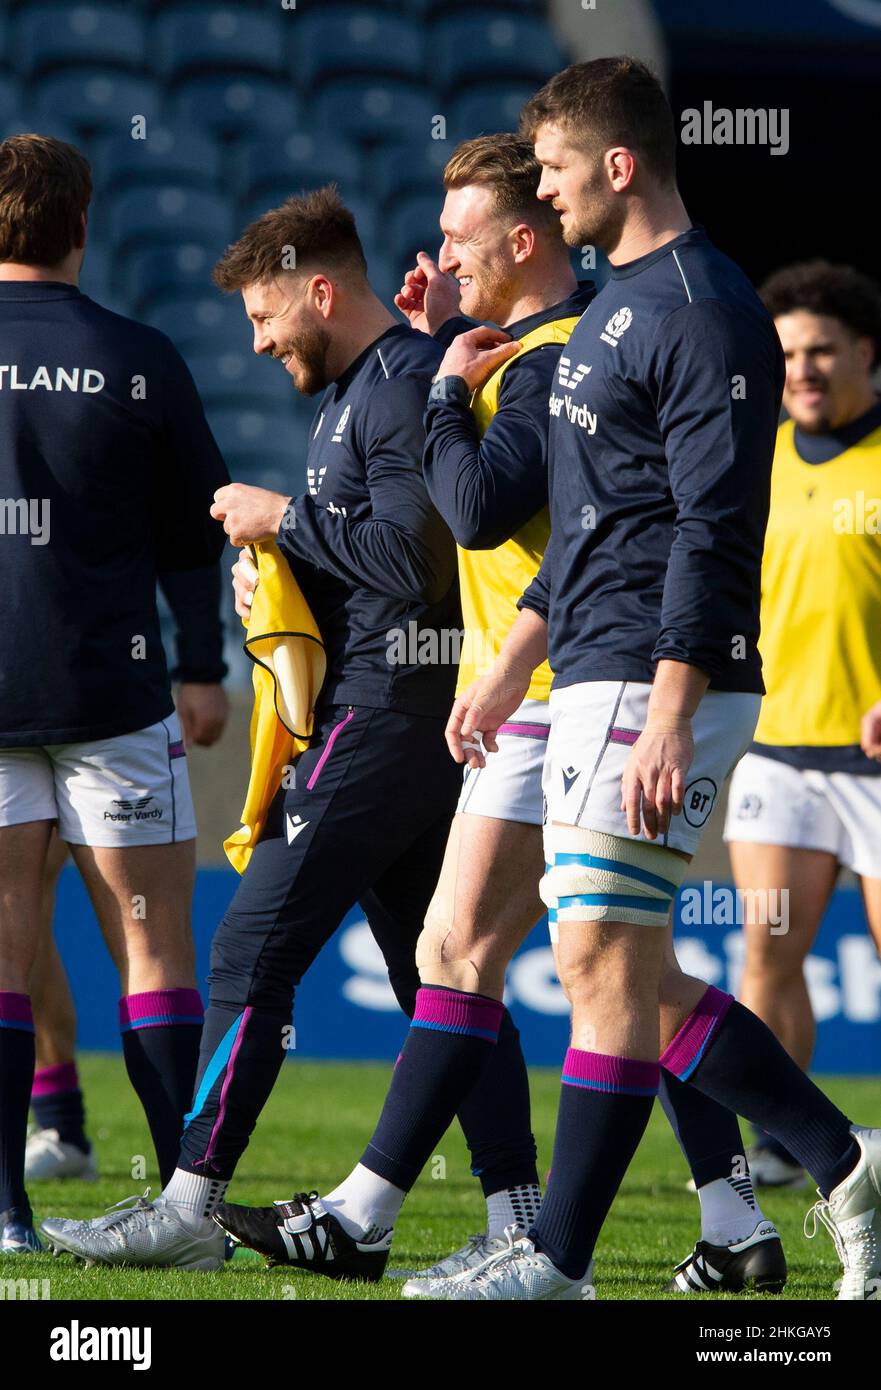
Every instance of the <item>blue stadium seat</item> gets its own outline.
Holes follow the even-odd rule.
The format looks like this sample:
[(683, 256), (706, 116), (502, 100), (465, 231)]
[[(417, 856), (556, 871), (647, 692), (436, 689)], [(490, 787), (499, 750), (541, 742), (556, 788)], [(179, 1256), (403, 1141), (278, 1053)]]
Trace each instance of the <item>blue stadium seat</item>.
[(391, 141), (372, 152), (370, 159), (370, 186), (380, 204), (385, 207), (401, 196), (417, 193), (434, 194), (439, 212), (443, 197), (442, 173), (454, 147), (454, 142), (448, 139), (435, 140), (429, 138), (425, 139)]
[(133, 72), (143, 70), (145, 53), (145, 30), (142, 18), (121, 4), (50, 4), (31, 5), (18, 16), (15, 28), (15, 66), (23, 75), (30, 78), (79, 65), (102, 66)]
[(476, 135), (518, 130), (520, 111), (536, 90), (535, 84), (512, 85), (504, 84), (480, 84), (478, 91), (461, 93), (453, 103), (449, 124), (451, 138), (456, 142)]
[(420, 80), (424, 74), (424, 30), (413, 20), (385, 10), (352, 5), (324, 5), (319, 13), (305, 14), (291, 29), (293, 71), (297, 84), (311, 91), (326, 79), (356, 74), (378, 76), (401, 76)]
[(37, 128), (38, 133), (54, 137), (76, 145), (90, 158), (89, 142), (83, 140), (78, 131), (64, 121), (53, 117), (42, 116), (38, 120), (32, 113), (24, 114), (19, 111), (10, 113), (6, 118), (0, 117), (0, 139), (24, 133), (32, 133)]
[(188, 350), (186, 358), (204, 402), (217, 408), (277, 410), (286, 408), (295, 389), (281, 362), (255, 355), (251, 346), (227, 348), (223, 343), (212, 347), (203, 345)]
[(182, 295), (203, 296), (214, 292), (212, 268), (225, 247), (223, 241), (219, 240), (212, 246), (197, 242), (182, 242), (176, 245), (155, 247), (133, 252), (125, 261), (115, 281), (132, 305), (132, 312), (144, 315), (153, 305), (170, 300), (177, 301)]
[(179, 244), (182, 240), (200, 242), (207, 247), (230, 239), (233, 227), (230, 207), (226, 199), (218, 195), (171, 184), (145, 190), (137, 189), (122, 193), (111, 201), (107, 221), (118, 257), (138, 248), (163, 243)]
[(444, 91), (453, 92), (475, 82), (498, 79), (531, 80), (538, 86), (566, 64), (566, 59), (547, 24), (539, 19), (521, 15), (479, 14), (454, 15), (440, 20), (432, 26), (429, 42), (434, 80)]
[(130, 133), (106, 136), (97, 141), (93, 161), (93, 171), (97, 187), (115, 191), (131, 186), (141, 186), (158, 183), (209, 189), (217, 188), (221, 178), (221, 151), (212, 139), (191, 129), (160, 126), (148, 127), (146, 139), (132, 139)]
[(223, 73), (239, 76), (254, 75), (282, 76), (286, 71), (283, 42), (284, 30), (274, 14), (241, 13), (231, 5), (209, 11), (200, 5), (185, 4), (165, 12), (157, 18), (153, 31), (157, 52), (156, 71), (166, 81), (176, 83), (187, 77), (206, 72)]
[(39, 81), (36, 94), (35, 121), (52, 120), (60, 113), (81, 134), (93, 132), (131, 132), (133, 116), (144, 116), (148, 127), (154, 122), (158, 123), (161, 101), (159, 89), (152, 79), (127, 75), (90, 67), (71, 72), (51, 75)]
[(437, 100), (425, 94), (425, 85), (398, 79), (369, 80), (356, 77), (324, 83), (310, 103), (310, 112), (316, 125), (345, 135), (361, 144), (397, 138), (404, 129), (415, 139), (430, 136), (432, 116), (437, 112)]
[(442, 240), (438, 221), (441, 204), (438, 194), (418, 195), (402, 199), (393, 207), (388, 210), (383, 220), (383, 238), (390, 254), (400, 269), (401, 275), (415, 264), (416, 251), (423, 250), (436, 259)]
[(264, 189), (287, 184), (292, 192), (319, 186), (330, 181), (338, 181), (345, 190), (357, 187), (361, 181), (361, 157), (355, 146), (326, 132), (320, 134), (305, 130), (293, 131), (281, 143), (276, 139), (249, 139), (238, 144), (235, 154), (238, 188), (243, 199), (250, 200), (261, 196)]
[(18, 84), (10, 77), (0, 74), (0, 122), (4, 123), (17, 118), (22, 103)]
[(174, 105), (175, 122), (211, 130), (221, 136), (230, 138), (261, 133), (277, 141), (298, 127), (300, 117), (297, 98), (287, 85), (265, 79), (231, 78), (213, 74), (189, 78), (176, 90)]
[(153, 306), (146, 315), (147, 321), (168, 335), (183, 354), (202, 348), (209, 343), (222, 344), (224, 349), (246, 352), (251, 351), (252, 333), (239, 296), (225, 296), (215, 289), (213, 293), (196, 296), (182, 295), (174, 300)]
[(94, 243), (90, 235), (87, 244), (86, 253), (80, 276), (80, 288), (82, 292), (103, 305), (109, 306), (113, 296), (111, 278), (112, 258), (109, 250), (105, 245)]

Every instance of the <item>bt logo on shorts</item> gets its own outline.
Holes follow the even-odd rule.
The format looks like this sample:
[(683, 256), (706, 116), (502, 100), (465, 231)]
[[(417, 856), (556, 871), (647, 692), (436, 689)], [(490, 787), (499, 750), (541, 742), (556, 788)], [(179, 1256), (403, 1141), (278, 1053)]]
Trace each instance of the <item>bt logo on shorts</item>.
[(154, 798), (148, 796), (135, 800), (113, 800), (112, 805), (119, 808), (116, 812), (110, 811), (105, 811), (102, 816), (105, 821), (129, 823), (133, 821), (157, 820), (162, 818), (163, 812), (161, 807), (156, 807), (151, 810), (147, 809)]
[(683, 814), (687, 823), (694, 827), (700, 827), (704, 825), (713, 807), (718, 790), (714, 781), (709, 778), (699, 778), (686, 786), (683, 801)]

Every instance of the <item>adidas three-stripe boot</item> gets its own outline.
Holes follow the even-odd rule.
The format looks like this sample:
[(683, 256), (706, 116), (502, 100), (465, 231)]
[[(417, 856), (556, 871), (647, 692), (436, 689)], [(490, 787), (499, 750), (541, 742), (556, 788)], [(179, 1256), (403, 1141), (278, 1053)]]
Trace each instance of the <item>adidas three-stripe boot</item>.
[(782, 1292), (787, 1276), (787, 1266), (780, 1236), (773, 1223), (764, 1219), (746, 1240), (726, 1246), (718, 1246), (699, 1240), (691, 1254), (675, 1268), (673, 1278), (666, 1287), (666, 1292), (705, 1293), (717, 1291), (734, 1292), (752, 1291), (776, 1294)]
[(379, 1281), (384, 1273), (393, 1236), (393, 1228), (369, 1231), (359, 1238), (349, 1236), (335, 1216), (324, 1209), (316, 1192), (295, 1194), (292, 1198), (262, 1208), (223, 1203), (215, 1210), (214, 1219), (236, 1244), (244, 1245), (264, 1255), (272, 1266), (291, 1266), (339, 1280)]

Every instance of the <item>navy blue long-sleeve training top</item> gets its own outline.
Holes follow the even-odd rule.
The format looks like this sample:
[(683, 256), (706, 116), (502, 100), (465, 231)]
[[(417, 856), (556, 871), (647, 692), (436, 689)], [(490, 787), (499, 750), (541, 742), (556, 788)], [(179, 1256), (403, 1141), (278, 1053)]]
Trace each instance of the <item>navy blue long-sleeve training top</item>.
[(758, 650), (761, 559), (769, 505), (770, 477), (784, 376), (784, 358), (773, 323), (741, 269), (713, 247), (701, 228), (692, 228), (653, 253), (612, 269), (611, 278), (590, 305), (568, 341), (567, 364), (558, 366), (550, 397), (549, 476), (552, 534), (540, 572), (520, 602), (549, 621), (549, 657), (557, 686), (600, 680), (652, 681), (659, 659), (677, 659), (707, 672), (712, 689), (763, 692)]
[(160, 332), (105, 310), (72, 286), (62, 283), (1, 281), (0, 286), (0, 585), (5, 596), (4, 621), (0, 630), (0, 746), (43, 745), (112, 737), (146, 727), (169, 715), (173, 706), (156, 605), (157, 573), (201, 569), (217, 564), (226, 540), (221, 526), (208, 516), (215, 489), (228, 482), (228, 473), (209, 429), (192, 378), (172, 343)]
[(328, 672), (321, 694), (321, 704), (355, 704), (434, 716), (449, 714), (457, 670), (449, 655), (458, 649), (450, 636), (461, 628), (454, 541), (429, 498), (422, 475), (425, 401), (444, 350), (431, 337), (398, 323), (369, 345), (324, 393), (311, 429), (306, 461), (308, 493), (292, 500), (279, 528), (278, 540), (313, 612), (328, 653)]
[[(423, 468), (429, 495), (463, 549), (493, 549), (508, 539), (547, 504), (548, 397), (563, 345), (552, 342), (512, 360), (501, 381), (497, 410), (481, 440), (474, 414), (467, 400), (430, 401), (425, 416), (427, 436)], [(581, 315), (596, 292), (592, 283), (587, 281), (561, 302), (502, 329), (515, 339), (553, 320)], [(461, 332), (476, 326), (470, 320), (450, 320)], [(448, 344), (453, 336), (445, 323), (443, 341)]]

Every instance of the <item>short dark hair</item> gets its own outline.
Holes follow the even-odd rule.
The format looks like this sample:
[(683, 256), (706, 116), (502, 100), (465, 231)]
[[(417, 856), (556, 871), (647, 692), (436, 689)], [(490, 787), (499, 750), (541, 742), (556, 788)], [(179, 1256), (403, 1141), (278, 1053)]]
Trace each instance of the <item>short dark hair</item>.
[[(281, 205), (266, 212), (248, 227), (239, 239), (226, 250), (214, 269), (214, 281), (222, 290), (230, 292), (251, 284), (273, 279), (288, 270), (317, 272), (320, 268), (360, 280), (366, 277), (367, 265), (353, 213), (343, 204), (336, 184), (329, 184), (316, 190), (289, 198)], [(287, 264), (292, 250), (294, 265)]]
[(562, 244), (562, 233), (559, 215), (547, 201), (540, 201), (536, 195), (543, 171), (535, 156), (532, 143), (514, 133), (499, 133), (479, 136), (462, 142), (455, 148), (443, 171), (444, 187), (449, 190), (471, 185), (488, 187), (493, 192), (495, 211), (502, 216), (506, 215), (556, 233)]
[(547, 124), (559, 126), (582, 148), (597, 155), (614, 146), (625, 146), (641, 156), (647, 169), (659, 183), (667, 185), (675, 182), (676, 137), (672, 110), (657, 77), (646, 64), (628, 56), (617, 56), (574, 64), (554, 76), (526, 103), (521, 115), (521, 134), (534, 142), (539, 127)]
[(856, 336), (870, 338), (874, 344), (873, 369), (881, 360), (881, 292), (876, 282), (853, 267), (817, 259), (782, 268), (771, 275), (760, 288), (760, 295), (772, 318), (800, 310), (837, 319)]
[(51, 137), (38, 134), (19, 134), (0, 141), (0, 261), (50, 267), (59, 265), (73, 249), (82, 245), (82, 218), (89, 206), (92, 190), (91, 170), (88, 161), (75, 146)]

